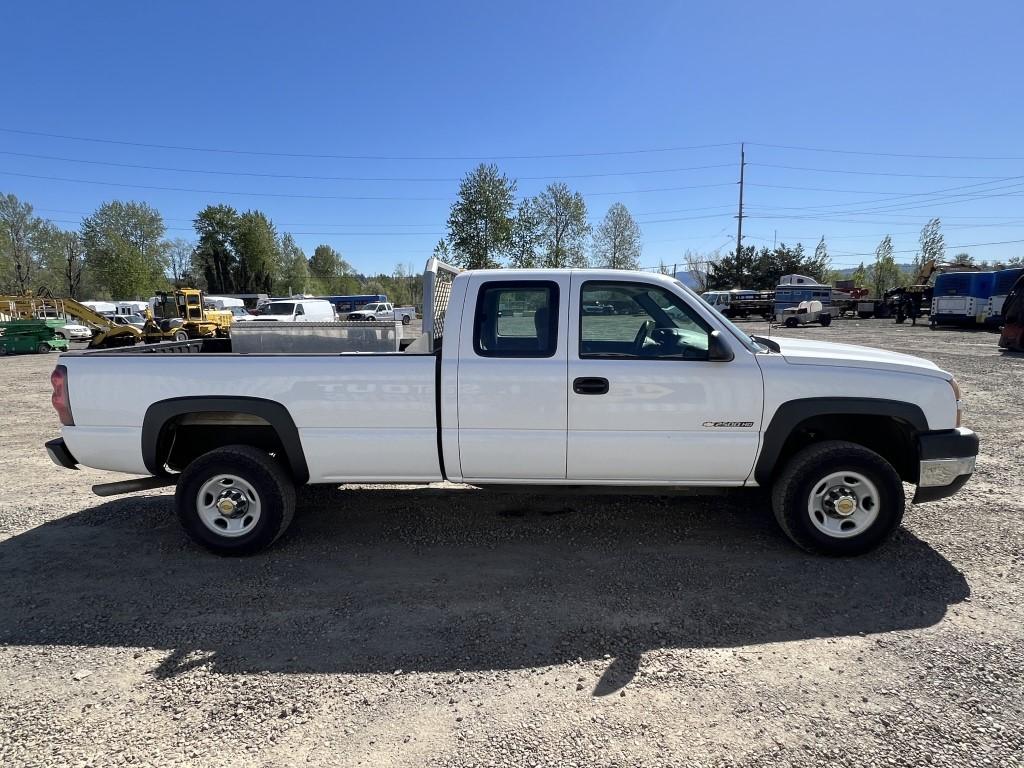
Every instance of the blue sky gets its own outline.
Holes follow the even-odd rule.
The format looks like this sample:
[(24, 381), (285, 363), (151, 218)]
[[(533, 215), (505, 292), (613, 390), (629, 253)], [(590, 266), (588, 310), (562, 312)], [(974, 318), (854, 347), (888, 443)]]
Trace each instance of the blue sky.
[[(739, 141), (748, 142), (745, 244), (803, 241), (810, 249), (824, 234), (837, 267), (867, 260), (884, 233), (892, 233), (899, 260), (911, 260), (921, 225), (932, 215), (942, 217), (947, 245), (1024, 241), (1024, 150), (1019, 137), (1024, 111), (1019, 44), (1024, 12), (1020, 3), (684, 3), (680, 2), (362, 3), (253, 3), (6, 3), (0, 12), (5, 78), (0, 125), (0, 188), (34, 204), (39, 214), (71, 227), (105, 199), (144, 199), (164, 213), (170, 236), (190, 237), (193, 214), (210, 202), (263, 210), (307, 250), (329, 242), (362, 272), (391, 271), (397, 262), (421, 266), (441, 236), (458, 179), (478, 161), (491, 158), (530, 195), (557, 177), (584, 193), (593, 221), (617, 200), (629, 206), (644, 230), (644, 266), (682, 261), (682, 252), (734, 248)], [(966, 248), (978, 258), (1004, 258), (1024, 252), (1024, 242)]]

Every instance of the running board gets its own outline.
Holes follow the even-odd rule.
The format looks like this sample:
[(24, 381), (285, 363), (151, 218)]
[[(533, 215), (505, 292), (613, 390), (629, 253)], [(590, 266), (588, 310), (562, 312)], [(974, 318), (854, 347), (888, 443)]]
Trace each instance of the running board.
[(101, 497), (109, 497), (156, 489), (177, 484), (177, 474), (168, 476), (152, 476), (122, 481), (92, 485), (92, 492)]

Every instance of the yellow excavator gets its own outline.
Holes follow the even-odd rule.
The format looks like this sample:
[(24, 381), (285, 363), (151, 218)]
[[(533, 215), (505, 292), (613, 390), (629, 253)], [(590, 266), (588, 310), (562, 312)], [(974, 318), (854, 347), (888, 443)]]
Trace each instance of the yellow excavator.
[(209, 310), (205, 308), (203, 293), (197, 289), (180, 289), (170, 293), (162, 292), (157, 294), (152, 304), (152, 317), (148, 318), (142, 332), (145, 343), (156, 343), (169, 340), (180, 341), (205, 338), (226, 337), (230, 334), (230, 327), (233, 316), (230, 311)]
[(91, 329), (93, 333), (89, 348), (109, 348), (134, 345), (141, 339), (142, 333), (135, 327), (128, 325), (118, 325), (110, 318), (94, 311), (73, 299), (52, 297), (46, 290), (36, 296), (26, 295), (0, 296), (0, 313), (12, 319), (45, 319), (62, 318), (68, 321), (77, 320)]

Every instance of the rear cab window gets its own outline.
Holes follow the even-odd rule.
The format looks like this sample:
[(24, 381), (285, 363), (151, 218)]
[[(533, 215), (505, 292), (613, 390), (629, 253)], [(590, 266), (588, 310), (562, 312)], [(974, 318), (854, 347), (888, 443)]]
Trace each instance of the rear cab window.
[(489, 281), (480, 287), (476, 303), (473, 340), (475, 354), (484, 357), (542, 358), (554, 356), (557, 350), (559, 294), (559, 286), (553, 281)]

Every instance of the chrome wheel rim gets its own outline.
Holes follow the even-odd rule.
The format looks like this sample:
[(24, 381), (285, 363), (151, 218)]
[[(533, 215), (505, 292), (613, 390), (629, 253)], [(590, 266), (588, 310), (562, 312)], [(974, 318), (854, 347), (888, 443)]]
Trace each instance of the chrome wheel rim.
[(880, 497), (877, 487), (863, 474), (851, 471), (841, 471), (828, 474), (819, 480), (812, 488), (807, 507), (808, 514), (812, 523), (817, 530), (832, 538), (846, 539), (864, 533), (877, 519), (880, 509)]
[(209, 530), (220, 536), (231, 538), (242, 536), (252, 531), (261, 517), (261, 503), (259, 495), (251, 484), (242, 478), (231, 474), (220, 474), (209, 479), (201, 487), (196, 496), (196, 507), (200, 519)]

